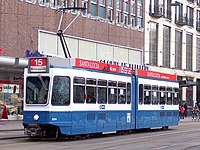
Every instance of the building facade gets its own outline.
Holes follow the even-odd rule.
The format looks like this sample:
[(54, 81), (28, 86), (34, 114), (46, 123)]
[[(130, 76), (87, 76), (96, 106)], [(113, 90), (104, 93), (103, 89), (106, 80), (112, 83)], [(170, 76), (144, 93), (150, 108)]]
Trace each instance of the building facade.
[[(0, 68), (1, 70), (0, 75), (0, 99), (2, 102), (15, 108), (18, 107), (18, 98), (23, 98), (23, 69), (27, 64), (27, 50), (33, 53), (36, 51), (42, 54), (64, 57), (64, 55), (57, 33), (59, 28), (65, 30), (64, 34), (72, 57), (76, 57), (94, 60), (110, 62), (117, 62), (121, 65), (134, 64), (142, 65), (144, 60), (143, 58), (144, 46), (144, 37), (145, 19), (144, 14), (145, 1), (141, 0), (14, 0), (10, 1), (0, 0)], [(59, 11), (60, 8), (68, 8), (61, 19), (62, 11)], [(19, 89), (16, 93), (14, 89), (19, 86)], [(6, 90), (8, 86), (11, 90)], [(77, 9), (81, 7), (85, 9)], [(19, 113), (16, 110), (15, 113)]]
[(200, 76), (199, 72), (200, 66), (200, 21), (200, 1), (196, 0), (150, 0), (146, 1), (145, 12), (145, 42), (144, 63), (149, 65), (152, 70), (164, 72), (169, 72), (176, 73), (180, 82), (180, 101), (183, 103), (187, 102), (188, 105), (193, 106), (197, 101), (199, 104), (197, 88), (196, 84)]

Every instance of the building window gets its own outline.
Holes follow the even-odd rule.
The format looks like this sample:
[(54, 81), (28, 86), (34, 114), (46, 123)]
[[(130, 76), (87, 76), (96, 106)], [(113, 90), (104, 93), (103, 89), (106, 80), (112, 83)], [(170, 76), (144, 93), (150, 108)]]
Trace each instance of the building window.
[(129, 5), (128, 1), (124, 1), (124, 26), (127, 27), (128, 27), (128, 23), (129, 24), (128, 22), (129, 18), (128, 20), (129, 12)]
[(170, 65), (170, 27), (166, 26), (163, 26), (163, 65), (164, 67), (168, 67), (169, 69)]
[(97, 0), (91, 0), (90, 12), (92, 16), (97, 16)]
[(192, 40), (193, 42), (193, 35), (188, 33), (186, 36), (186, 70), (192, 71), (192, 57), (193, 51), (192, 53), (193, 49), (192, 46), (193, 48)]
[(36, 0), (26, 0), (26, 2), (34, 4), (36, 3)]
[(196, 30), (199, 31), (200, 31), (200, 11), (198, 10), (197, 9), (196, 18)]
[(108, 22), (112, 23), (113, 19), (113, 0), (108, 0)]
[(87, 1), (83, 0), (82, 1), (82, 8), (86, 8), (83, 10), (82, 11), (83, 16), (85, 16), (87, 13), (87, 3), (88, 5)]
[(163, 0), (163, 17), (164, 17), (171, 20), (171, 0)]
[(99, 4), (100, 10), (99, 14), (100, 18), (104, 18), (105, 20), (105, 0), (100, 0)]
[(116, 23), (119, 24), (121, 23), (121, 14), (122, 4), (122, 0), (116, 0)]
[(200, 37), (197, 37), (196, 40), (196, 70), (199, 71), (200, 71)]
[(175, 31), (175, 68), (180, 69), (182, 69), (182, 32), (180, 31)]
[(151, 65), (155, 65), (155, 66), (157, 65), (158, 55), (158, 24), (153, 22), (150, 22), (149, 25), (149, 64)]
[(142, 26), (142, 19), (143, 21), (142, 16), (142, 5), (143, 1), (142, 0), (138, 0), (137, 7), (137, 16), (138, 16), (137, 20), (138, 18), (137, 23), (138, 28), (141, 28)]
[(47, 2), (47, 0), (38, 0), (39, 5), (42, 6), (46, 6)]
[(136, 8), (135, 1), (136, 0), (132, 0), (131, 3), (131, 12), (130, 10), (131, 14), (131, 28), (135, 27), (135, 16), (136, 10), (135, 6)]
[(183, 13), (183, 4), (181, 3), (177, 6), (175, 6), (175, 23), (179, 25), (185, 25), (186, 23), (186, 15), (187, 17), (186, 13)]
[[(78, 7), (78, 0), (71, 0), (71, 2), (69, 6), (70, 7), (74, 8), (72, 7)], [(77, 11), (77, 9), (72, 9), (72, 12), (76, 13)]]
[(193, 13), (194, 11), (192, 7), (187, 6), (187, 25), (193, 27)]
[(56, 9), (57, 7), (57, 3), (58, 5), (57, 0), (51, 0), (50, 2), (50, 6), (52, 9)]

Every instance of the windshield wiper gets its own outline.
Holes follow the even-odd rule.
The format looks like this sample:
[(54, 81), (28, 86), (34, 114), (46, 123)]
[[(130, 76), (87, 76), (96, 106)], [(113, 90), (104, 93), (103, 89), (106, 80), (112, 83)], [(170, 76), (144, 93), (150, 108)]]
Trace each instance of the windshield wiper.
[(38, 75), (39, 78), (42, 84), (43, 88), (47, 91), (48, 90), (47, 86), (41, 76), (42, 75)]

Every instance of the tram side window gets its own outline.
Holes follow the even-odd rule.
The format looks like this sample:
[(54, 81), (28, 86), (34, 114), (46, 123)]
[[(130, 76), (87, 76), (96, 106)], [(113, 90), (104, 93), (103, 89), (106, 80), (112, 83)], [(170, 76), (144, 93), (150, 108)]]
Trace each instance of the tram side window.
[(151, 102), (151, 86), (149, 85), (144, 85), (144, 104), (150, 104)]
[(131, 102), (131, 83), (127, 83), (127, 104), (130, 104)]
[(84, 103), (85, 97), (85, 78), (81, 77), (74, 77), (73, 93), (73, 102), (76, 103)]
[(108, 84), (108, 103), (111, 104), (116, 104), (117, 100), (117, 82), (115, 81), (109, 81)]
[(167, 99), (166, 104), (168, 105), (172, 105), (172, 88), (171, 87), (167, 87)]
[(118, 82), (118, 104), (125, 104), (126, 102), (126, 83), (124, 82)]
[(140, 105), (143, 104), (143, 84), (140, 84), (139, 87), (139, 103)]
[(178, 105), (178, 88), (173, 88), (173, 105)]
[(160, 104), (165, 104), (166, 100), (166, 96), (165, 87), (162, 87), (161, 85), (160, 90)]
[(69, 105), (70, 103), (70, 78), (68, 77), (55, 76), (53, 82), (52, 98), (52, 105)]
[(152, 96), (152, 103), (153, 105), (157, 105), (158, 103), (158, 92), (159, 94), (158, 90), (158, 86), (153, 85), (152, 88), (152, 94), (151, 92)]
[(105, 80), (98, 80), (98, 103), (101, 104), (106, 104), (107, 102), (107, 81)]
[(86, 80), (86, 103), (94, 103), (92, 104), (96, 103), (96, 94), (97, 96), (96, 91), (97, 86), (96, 83), (96, 79), (93, 79), (89, 78), (87, 79)]

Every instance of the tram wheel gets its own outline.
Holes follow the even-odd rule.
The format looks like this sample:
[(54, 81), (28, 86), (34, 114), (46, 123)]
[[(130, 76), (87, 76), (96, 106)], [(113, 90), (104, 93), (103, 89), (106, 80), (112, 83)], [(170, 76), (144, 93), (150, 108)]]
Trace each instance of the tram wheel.
[(165, 126), (163, 127), (162, 128), (163, 131), (168, 129), (168, 126)]

